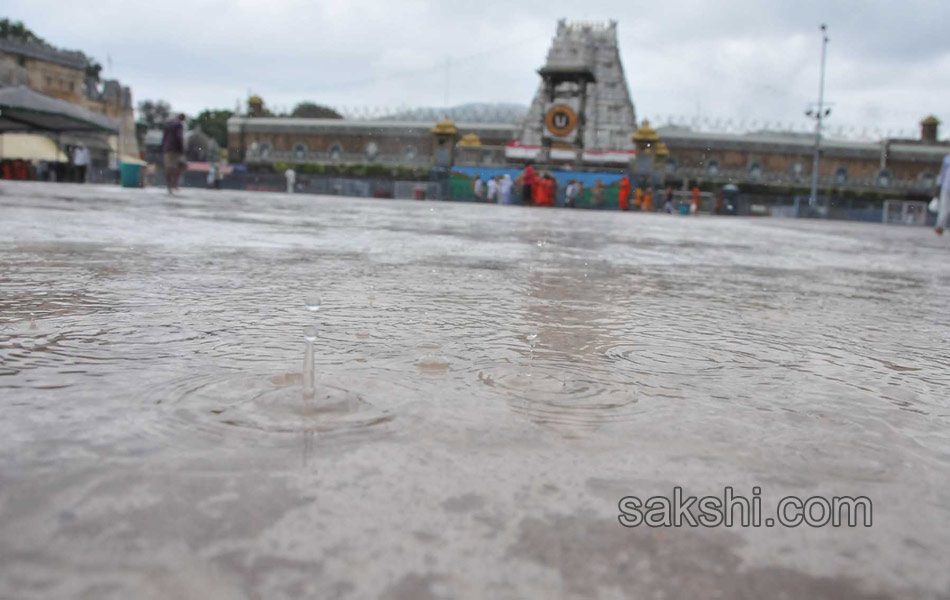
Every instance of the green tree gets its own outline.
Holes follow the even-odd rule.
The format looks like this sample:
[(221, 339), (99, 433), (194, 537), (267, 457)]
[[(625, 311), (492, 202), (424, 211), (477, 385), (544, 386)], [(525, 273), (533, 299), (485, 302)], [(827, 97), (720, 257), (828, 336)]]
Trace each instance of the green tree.
[(7, 39), (13, 39), (25, 42), (32, 42), (44, 45), (49, 45), (45, 41), (24, 25), (22, 21), (12, 21), (6, 17), (0, 20), (0, 38)]
[(85, 74), (87, 78), (93, 79), (94, 81), (99, 82), (100, 78), (101, 72), (103, 68), (100, 63), (91, 58), (87, 58), (85, 70)]
[(198, 127), (207, 135), (215, 140), (221, 148), (227, 147), (227, 120), (234, 115), (233, 111), (225, 109), (206, 109), (201, 112), (193, 119), (189, 120), (189, 127)]
[(344, 118), (338, 112), (331, 108), (308, 101), (304, 101), (297, 104), (293, 109), (290, 115), (291, 117), (306, 118), (316, 118), (339, 119)]
[(145, 123), (148, 129), (161, 128), (165, 122), (169, 119), (172, 111), (170, 104), (168, 102), (161, 100), (154, 101), (150, 100), (145, 100), (138, 103), (138, 108), (140, 115), (140, 120)]

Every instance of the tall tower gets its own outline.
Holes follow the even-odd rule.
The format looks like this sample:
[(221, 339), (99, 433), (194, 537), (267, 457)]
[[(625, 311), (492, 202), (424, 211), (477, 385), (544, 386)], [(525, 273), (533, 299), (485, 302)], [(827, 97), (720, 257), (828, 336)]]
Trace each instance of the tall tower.
[[(521, 132), (520, 141), (521, 145), (545, 147), (546, 143), (555, 147), (596, 150), (617, 150), (630, 151), (634, 149), (630, 136), (636, 129), (635, 113), (619, 54), (616, 20), (605, 23), (568, 22), (561, 18), (545, 63), (539, 71), (542, 81), (535, 96)], [(567, 131), (567, 127), (558, 127), (559, 123), (569, 125), (569, 118), (559, 115), (556, 106), (565, 106), (572, 110), (560, 109), (563, 114), (577, 113), (577, 127)], [(593, 77), (565, 78), (563, 74), (573, 72), (580, 73), (589, 72)], [(552, 81), (557, 84), (557, 94), (552, 94)]]

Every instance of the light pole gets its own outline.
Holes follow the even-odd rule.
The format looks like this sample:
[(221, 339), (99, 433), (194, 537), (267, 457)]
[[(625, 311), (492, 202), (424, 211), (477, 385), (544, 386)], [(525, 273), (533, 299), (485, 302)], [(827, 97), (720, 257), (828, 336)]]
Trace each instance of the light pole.
[(822, 119), (830, 114), (830, 109), (824, 109), (824, 90), (825, 70), (826, 52), (828, 40), (826, 24), (821, 24), (822, 40), (822, 46), (820, 76), (819, 95), (817, 111), (810, 109), (806, 111), (806, 116), (813, 116), (816, 120), (815, 141), (812, 172), (812, 179), (809, 206), (817, 206), (817, 194), (819, 169), (820, 149), (822, 126)]

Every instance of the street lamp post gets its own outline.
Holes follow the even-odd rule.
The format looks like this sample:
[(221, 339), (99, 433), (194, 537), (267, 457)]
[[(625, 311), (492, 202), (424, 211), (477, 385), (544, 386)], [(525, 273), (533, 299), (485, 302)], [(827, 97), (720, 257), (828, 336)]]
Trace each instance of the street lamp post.
[(821, 24), (822, 40), (822, 46), (820, 76), (819, 94), (817, 110), (814, 114), (810, 108), (805, 114), (809, 116), (813, 116), (816, 120), (815, 143), (813, 160), (811, 189), (809, 203), (813, 207), (817, 205), (817, 195), (822, 125), (822, 119), (830, 114), (830, 109), (824, 109), (824, 88), (825, 72), (826, 50), (829, 39), (827, 35), (827, 28), (825, 24)]

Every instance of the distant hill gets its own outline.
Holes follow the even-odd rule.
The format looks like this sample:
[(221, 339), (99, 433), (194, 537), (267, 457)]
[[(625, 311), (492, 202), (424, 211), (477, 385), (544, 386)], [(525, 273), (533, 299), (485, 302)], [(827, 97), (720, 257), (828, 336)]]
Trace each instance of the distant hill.
[(517, 123), (524, 119), (528, 112), (528, 107), (520, 104), (502, 103), (469, 103), (446, 108), (424, 107), (400, 111), (380, 116), (373, 120), (390, 121), (437, 121), (447, 117), (454, 122), (475, 123)]

